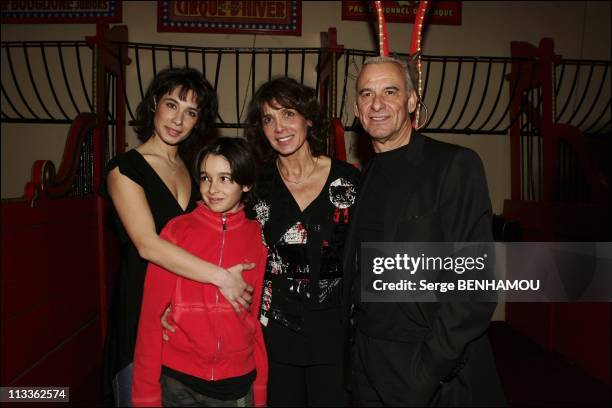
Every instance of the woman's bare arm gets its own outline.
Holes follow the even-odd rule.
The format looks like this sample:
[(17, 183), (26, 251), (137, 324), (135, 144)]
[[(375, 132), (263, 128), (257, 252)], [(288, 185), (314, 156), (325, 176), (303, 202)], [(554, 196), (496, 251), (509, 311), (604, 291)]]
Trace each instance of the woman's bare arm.
[(215, 284), (236, 310), (240, 312), (240, 305), (247, 310), (252, 300), (252, 288), (242, 279), (242, 270), (253, 268), (253, 264), (238, 264), (226, 269), (220, 267), (205, 261), (177, 246), (160, 238), (156, 231), (153, 217), (148, 204), (142, 187), (121, 173), (116, 167), (109, 173), (107, 181), (109, 193), (121, 221), (141, 257), (181, 276), (200, 282)]

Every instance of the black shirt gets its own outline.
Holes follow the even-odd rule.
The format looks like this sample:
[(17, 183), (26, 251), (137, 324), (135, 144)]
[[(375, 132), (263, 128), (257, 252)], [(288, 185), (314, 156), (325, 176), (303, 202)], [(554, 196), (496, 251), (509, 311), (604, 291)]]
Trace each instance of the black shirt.
[[(358, 245), (357, 250), (359, 254), (361, 242), (385, 242), (384, 235), (384, 219), (382, 215), (385, 210), (385, 201), (389, 195), (389, 191), (397, 187), (405, 177), (406, 166), (404, 160), (410, 154), (413, 145), (409, 144), (393, 150), (376, 154), (373, 159), (368, 170), (368, 177), (367, 190), (360, 191), (361, 197), (358, 218), (356, 218), (357, 226)], [(353, 302), (356, 308), (356, 319), (358, 327), (365, 328), (378, 331), (390, 326), (397, 317), (394, 313), (389, 313), (395, 304), (372, 302), (360, 302), (360, 298), (362, 273), (357, 273), (353, 288)]]
[(248, 392), (256, 377), (256, 369), (244, 375), (215, 381), (209, 381), (178, 371), (162, 365), (162, 373), (167, 376), (176, 379), (186, 386), (199, 393), (208, 397), (224, 401), (236, 400), (245, 396)]
[(341, 305), (343, 286), (342, 262), (345, 239), (351, 215), (351, 210), (356, 198), (359, 171), (349, 164), (332, 159), (330, 172), (321, 193), (302, 211), (286, 186), (273, 163), (264, 168), (256, 189), (257, 200), (250, 212), (262, 225), (264, 240), (269, 250), (265, 275), (260, 319), (264, 325), (264, 337), (270, 359), (291, 364), (314, 364), (340, 361), (343, 357), (344, 334)]

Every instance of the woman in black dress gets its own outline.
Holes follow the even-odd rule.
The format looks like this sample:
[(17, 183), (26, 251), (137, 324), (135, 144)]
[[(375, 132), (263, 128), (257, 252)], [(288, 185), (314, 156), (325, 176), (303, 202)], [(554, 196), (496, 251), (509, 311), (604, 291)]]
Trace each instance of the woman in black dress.
[(252, 214), (262, 224), (265, 243), (269, 249), (264, 282), (261, 315), (269, 362), (268, 405), (273, 406), (344, 406), (348, 404), (348, 395), (344, 387), (344, 354), (346, 323), (342, 318), (342, 299), (343, 283), (342, 258), (345, 236), (357, 193), (359, 172), (352, 166), (324, 155), (328, 137), (329, 123), (316, 98), (315, 91), (289, 78), (279, 78), (266, 83), (259, 88), (249, 106), (247, 138), (255, 149), (262, 163), (261, 175), (256, 186), (257, 199), (251, 210)]
[(235, 308), (248, 307), (252, 289), (242, 279), (242, 269), (253, 266), (241, 264), (225, 269), (209, 263), (160, 238), (158, 234), (171, 218), (192, 211), (199, 196), (199, 190), (190, 176), (186, 162), (216, 118), (218, 105), (215, 91), (198, 70), (185, 68), (160, 71), (148, 88), (145, 98), (137, 108), (137, 119), (140, 124), (135, 130), (143, 144), (113, 159), (107, 167), (108, 175), (100, 193), (111, 198), (114, 206), (119, 238), (121, 243), (121, 269), (113, 292), (104, 355), (104, 398), (108, 399), (112, 387), (116, 406), (131, 406), (132, 364), (147, 262), (153, 262), (180, 275), (197, 281), (214, 283)]

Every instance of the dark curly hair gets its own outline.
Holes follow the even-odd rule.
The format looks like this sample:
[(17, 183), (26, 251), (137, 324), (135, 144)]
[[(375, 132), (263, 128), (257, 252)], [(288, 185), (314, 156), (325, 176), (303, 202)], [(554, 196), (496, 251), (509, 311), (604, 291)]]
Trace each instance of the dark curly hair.
[[(242, 138), (234, 137), (217, 137), (205, 145), (198, 153), (194, 162), (193, 177), (198, 185), (200, 182), (200, 169), (202, 161), (210, 154), (222, 156), (229, 162), (231, 172), (232, 180), (242, 187), (245, 186), (253, 187), (257, 179), (257, 166), (255, 158), (246, 140)], [(253, 188), (247, 192), (243, 193), (241, 201), (247, 204), (251, 204), (253, 200)]]
[(282, 107), (295, 110), (307, 120), (312, 121), (312, 126), (308, 128), (307, 137), (311, 153), (316, 157), (326, 153), (330, 126), (328, 117), (317, 100), (315, 90), (300, 83), (290, 77), (280, 77), (267, 82), (260, 86), (253, 97), (249, 105), (246, 122), (247, 126), (245, 134), (247, 139), (251, 144), (260, 161), (266, 163), (276, 158), (277, 152), (273, 150), (264, 134), (262, 122), (263, 106), (266, 102), (270, 105), (274, 102)]
[(190, 90), (194, 93), (199, 112), (198, 121), (187, 138), (178, 147), (180, 156), (189, 168), (195, 153), (199, 147), (212, 137), (213, 132), (213, 125), (216, 119), (218, 110), (218, 100), (215, 90), (199, 71), (192, 68), (186, 67), (182, 68), (169, 68), (159, 71), (150, 84), (145, 96), (136, 109), (136, 125), (134, 129), (140, 141), (145, 142), (153, 135), (156, 101), (160, 100), (164, 95), (173, 92), (176, 88), (180, 89), (179, 98), (184, 101)]

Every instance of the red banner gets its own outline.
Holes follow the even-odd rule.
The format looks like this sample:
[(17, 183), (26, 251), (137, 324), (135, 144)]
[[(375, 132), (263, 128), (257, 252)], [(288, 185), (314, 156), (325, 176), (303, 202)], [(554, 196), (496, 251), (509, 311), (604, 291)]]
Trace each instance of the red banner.
[[(426, 17), (426, 24), (453, 25), (461, 25), (462, 5), (462, 1), (432, 1)], [(419, 1), (382, 1), (386, 22), (414, 23), (418, 8)], [(350, 1), (342, 0), (342, 20), (353, 20), (358, 21), (371, 20), (375, 17), (375, 12), (370, 1)]]
[(121, 0), (107, 0), (103, 1), (0, 1), (0, 22), (3, 24), (55, 24), (114, 23), (118, 23), (122, 21), (122, 8)]
[(202, 32), (251, 34), (253, 33), (301, 36), (301, 1), (296, 0), (290, 1), (158, 1), (158, 32)]

